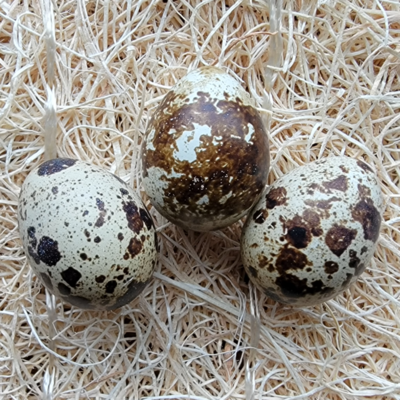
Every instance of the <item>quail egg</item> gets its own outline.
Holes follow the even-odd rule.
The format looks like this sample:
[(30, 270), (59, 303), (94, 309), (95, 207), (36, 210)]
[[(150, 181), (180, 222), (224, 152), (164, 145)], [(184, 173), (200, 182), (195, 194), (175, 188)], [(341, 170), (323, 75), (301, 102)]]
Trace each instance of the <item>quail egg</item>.
[(86, 309), (116, 309), (126, 304), (139, 295), (151, 279), (157, 257), (157, 239), (152, 219), (141, 200), (132, 189), (116, 176), (100, 168), (84, 162), (66, 158), (60, 158), (45, 162), (31, 172), (23, 183), (19, 199), (18, 214), (19, 230), (25, 252), (32, 269), (52, 293), (70, 304)]
[(380, 187), (372, 169), (363, 161), (341, 156), (327, 158), (295, 169), (275, 182), (252, 210), (248, 217), (242, 232), (241, 245), (242, 260), (250, 279), (264, 291), (267, 296), (279, 302), (296, 306), (307, 306), (317, 304), (332, 298), (350, 286), (362, 273), (372, 257), (379, 234), (383, 204)]
[(153, 115), (148, 128), (142, 152), (143, 184), (146, 192), (155, 208), (169, 220), (181, 227), (197, 231), (206, 231), (220, 229), (235, 222), (245, 215), (258, 199), (265, 187), (269, 168), (269, 148), (267, 136), (259, 113), (253, 106), (249, 96), (236, 79), (218, 68), (212, 67), (204, 67), (193, 71), (177, 83), (165, 97)]

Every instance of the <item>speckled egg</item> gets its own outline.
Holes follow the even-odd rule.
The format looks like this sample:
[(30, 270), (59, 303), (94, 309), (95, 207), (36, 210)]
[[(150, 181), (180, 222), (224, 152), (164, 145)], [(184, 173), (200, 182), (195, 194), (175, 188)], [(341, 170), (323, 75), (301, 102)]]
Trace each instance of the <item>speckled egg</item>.
[(150, 280), (157, 260), (157, 239), (152, 219), (142, 202), (135, 192), (116, 176), (100, 168), (87, 163), (71, 159), (54, 159), (44, 163), (30, 173), (23, 184), (19, 198), (18, 217), (20, 234), (28, 260), (35, 273), (52, 293), (71, 304), (86, 309), (116, 309), (126, 304), (139, 295)]
[(345, 157), (330, 157), (295, 169), (275, 182), (252, 210), (248, 217), (242, 233), (241, 244), (242, 259), (246, 270), (252, 281), (262, 289), (267, 296), (279, 302), (296, 306), (307, 306), (317, 304), (332, 298), (355, 282), (368, 264), (373, 254), (379, 234), (383, 204), (380, 187), (372, 169), (365, 162)]
[(252, 104), (249, 96), (236, 79), (219, 69), (212, 67), (203, 67), (190, 73), (176, 84), (159, 105), (151, 119), (142, 152), (143, 182), (146, 192), (155, 208), (169, 220), (181, 227), (197, 231), (207, 231), (223, 228), (237, 221), (255, 204), (265, 187), (269, 168), (269, 149), (267, 135), (260, 116)]

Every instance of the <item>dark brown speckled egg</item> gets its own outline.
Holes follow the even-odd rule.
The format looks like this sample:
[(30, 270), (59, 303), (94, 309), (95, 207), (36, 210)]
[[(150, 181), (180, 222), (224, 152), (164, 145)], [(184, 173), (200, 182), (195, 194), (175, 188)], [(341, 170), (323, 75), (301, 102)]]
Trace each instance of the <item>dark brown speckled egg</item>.
[(253, 106), (249, 96), (236, 79), (219, 69), (212, 67), (203, 67), (190, 73), (176, 84), (174, 88), (168, 93), (153, 115), (147, 132), (142, 154), (143, 182), (146, 192), (155, 208), (170, 221), (182, 227), (197, 231), (207, 231), (223, 228), (239, 220), (256, 203), (265, 187), (269, 168), (269, 149), (267, 136), (260, 115)]
[(375, 247), (379, 234), (383, 204), (380, 187), (373, 171), (366, 163), (347, 157), (331, 157), (295, 169), (275, 182), (252, 210), (248, 217), (242, 233), (241, 250), (243, 263), (250, 278), (266, 295), (279, 302), (296, 306), (309, 306), (331, 299), (354, 283), (365, 269), (374, 253)]
[(140, 294), (151, 279), (157, 258), (157, 239), (152, 219), (139, 197), (121, 179), (105, 170), (87, 163), (71, 159), (55, 159), (43, 163), (29, 174), (23, 184), (19, 198), (18, 217), (20, 235), (27, 258), (34, 272), (51, 292), (66, 302), (85, 309), (116, 309), (128, 303)]

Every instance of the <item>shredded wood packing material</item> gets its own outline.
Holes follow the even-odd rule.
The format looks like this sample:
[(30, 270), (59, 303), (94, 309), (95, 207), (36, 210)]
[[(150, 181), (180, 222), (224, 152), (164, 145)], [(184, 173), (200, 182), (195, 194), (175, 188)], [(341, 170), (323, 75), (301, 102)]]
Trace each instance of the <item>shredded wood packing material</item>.
[[(309, 399), (313, 400), (400, 399), (400, 187), (400, 3), (396, 0), (252, 0), (210, 1), (190, 0), (88, 1), (13, 0), (0, 2), (0, 219), (0, 391), (2, 399), (149, 399), (234, 400)], [(384, 219), (375, 256), (360, 280), (342, 295), (319, 306), (297, 309), (278, 304), (250, 285), (240, 261), (239, 240), (243, 221), (221, 231), (206, 233), (187, 232), (172, 225), (152, 208), (141, 187), (140, 146), (151, 114), (171, 87), (189, 71), (203, 65), (217, 65), (239, 79), (255, 101), (269, 131), (272, 158), (269, 184), (295, 167), (326, 156), (343, 154), (366, 161), (375, 170), (382, 187), (385, 203)], [(20, 186), (31, 169), (55, 155), (87, 161), (110, 170), (136, 189), (146, 201), (157, 227), (161, 243), (160, 260), (153, 280), (137, 301), (113, 312), (81, 311), (50, 296), (32, 272), (21, 249), (16, 214)]]

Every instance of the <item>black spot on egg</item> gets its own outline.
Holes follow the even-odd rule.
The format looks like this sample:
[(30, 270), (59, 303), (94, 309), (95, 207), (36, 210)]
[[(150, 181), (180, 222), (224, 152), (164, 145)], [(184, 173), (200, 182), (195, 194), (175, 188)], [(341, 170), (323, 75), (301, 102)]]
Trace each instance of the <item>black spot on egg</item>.
[(76, 287), (78, 282), (82, 276), (82, 274), (78, 271), (75, 269), (71, 267), (68, 268), (68, 269), (61, 272), (61, 275), (65, 282), (66, 281), (71, 287), (75, 288)]
[(99, 275), (101, 276), (96, 276), (95, 279), (96, 282), (99, 283), (103, 283), (105, 281), (106, 277), (103, 275)]
[(257, 210), (253, 215), (253, 219), (255, 223), (260, 224), (264, 223), (266, 218), (267, 218), (268, 214), (267, 210), (259, 209), (261, 210)]
[(148, 284), (150, 282), (150, 278), (148, 281), (142, 282), (134, 280), (130, 281), (130, 283), (128, 284), (126, 292), (116, 300), (116, 302), (111, 306), (107, 307), (107, 310), (111, 310), (119, 308), (135, 299), (144, 289)]
[(350, 261), (349, 262), (349, 267), (356, 269), (358, 266), (360, 262), (360, 260), (357, 256), (357, 252), (351, 249), (349, 252)]
[(106, 293), (111, 294), (113, 294), (115, 289), (117, 286), (117, 282), (114, 280), (110, 280), (112, 281), (108, 281), (105, 287), (106, 291)]
[(76, 163), (77, 160), (74, 160), (66, 158), (58, 158), (51, 160), (47, 161), (40, 165), (37, 172), (39, 176), (44, 176), (51, 175), (64, 170), (72, 166)]
[(32, 257), (32, 258), (37, 265), (41, 264), (40, 263), (40, 259), (34, 248), (31, 247), (31, 246), (27, 246), (29, 247), (27, 248), (29, 256)]
[(58, 242), (44, 235), (40, 240), (38, 245), (37, 252), (38, 256), (42, 262), (49, 266), (53, 266), (57, 264), (57, 262), (61, 260), (61, 255), (58, 249)]
[(35, 235), (36, 233), (36, 229), (33, 227), (29, 227), (27, 230), (27, 232), (29, 240), (29, 245), (33, 247), (31, 248), (36, 248), (37, 244), (37, 239)]
[(296, 299), (302, 298), (308, 295), (313, 295), (317, 294), (322, 295), (327, 295), (333, 292), (333, 288), (325, 286), (323, 282), (319, 280), (308, 282), (308, 279), (301, 279), (294, 275), (289, 273), (280, 276), (276, 279), (276, 283), (281, 289), (284, 296), (289, 299), (291, 298)]
[(129, 194), (128, 190), (124, 189), (125, 188), (120, 188), (120, 193), (121, 191), (122, 195), (128, 195)]
[(331, 261), (326, 261), (324, 265), (324, 269), (325, 273), (329, 275), (332, 274), (336, 273), (339, 269), (339, 265), (335, 262)]
[(51, 189), (53, 194), (56, 195), (58, 192), (58, 187), (57, 186), (53, 186), (55, 187), (51, 187), (53, 188)]

